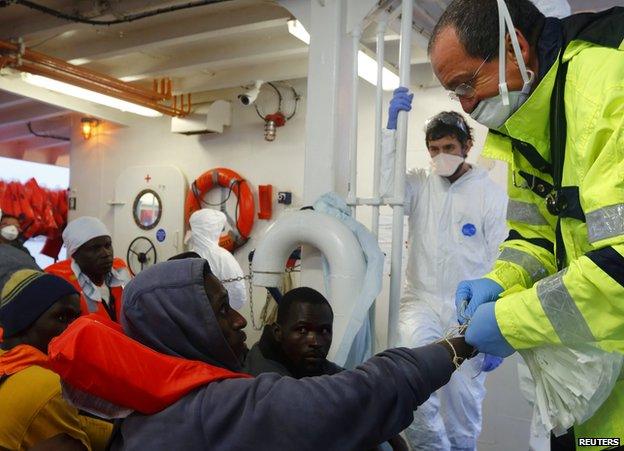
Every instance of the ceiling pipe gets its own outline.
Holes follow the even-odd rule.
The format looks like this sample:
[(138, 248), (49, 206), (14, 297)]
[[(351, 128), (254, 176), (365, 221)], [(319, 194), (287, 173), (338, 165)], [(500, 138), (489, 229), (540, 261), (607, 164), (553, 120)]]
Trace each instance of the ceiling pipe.
[[(179, 97), (171, 95), (171, 86), (169, 82), (160, 83), (160, 90), (158, 83), (154, 85), (156, 89), (152, 90), (133, 85), (115, 78), (78, 66), (73, 65), (62, 60), (24, 48), (21, 44), (0, 40), (0, 68), (8, 66), (21, 71), (43, 76), (106, 95), (147, 107), (169, 116), (180, 117), (188, 115), (191, 110), (191, 94)], [(171, 100), (170, 106), (161, 102)]]

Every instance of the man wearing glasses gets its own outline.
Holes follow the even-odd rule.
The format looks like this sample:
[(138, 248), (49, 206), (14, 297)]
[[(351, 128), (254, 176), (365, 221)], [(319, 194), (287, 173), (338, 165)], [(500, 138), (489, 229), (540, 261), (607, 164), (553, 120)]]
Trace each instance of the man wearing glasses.
[[(457, 305), (466, 305), (462, 316), (471, 318), (465, 339), (479, 350), (503, 357), (518, 351), (548, 345), (579, 347), (588, 344), (609, 352), (624, 352), (624, 149), (624, 8), (616, 7), (597, 13), (576, 14), (562, 20), (542, 15), (529, 0), (454, 0), (443, 14), (433, 31), (428, 50), (433, 68), (442, 86), (458, 95), (463, 110), (490, 130), (483, 154), (508, 162), (508, 219), (511, 230), (492, 271), (483, 278), (463, 281), (458, 289)], [(618, 437), (624, 440), (624, 381), (619, 379), (607, 400), (591, 418), (573, 429), (577, 438)]]
[[(425, 127), (425, 140), (431, 160), (431, 170), (419, 169), (407, 172), (405, 191), (405, 213), (409, 218), (409, 238), (408, 261), (399, 319), (399, 346), (414, 347), (439, 340), (457, 325), (457, 313), (454, 302), (455, 289), (460, 281), (480, 277), (488, 272), (496, 258), (499, 244), (508, 236), (505, 221), (507, 198), (503, 190), (490, 179), (484, 169), (468, 164), (465, 160), (473, 144), (472, 131), (461, 114), (454, 112), (443, 112), (428, 120)], [(481, 406), (485, 393), (483, 371), (490, 371), (497, 367), (503, 359), (490, 356), (481, 356), (462, 365), (449, 382), (415, 412), (415, 420), (405, 432), (413, 450), (473, 450), (481, 428)], [(392, 174), (395, 132), (398, 112), (411, 110), (412, 94), (405, 88), (398, 88), (390, 104), (388, 126), (384, 133), (383, 191), (389, 194), (391, 181), (385, 174)]]

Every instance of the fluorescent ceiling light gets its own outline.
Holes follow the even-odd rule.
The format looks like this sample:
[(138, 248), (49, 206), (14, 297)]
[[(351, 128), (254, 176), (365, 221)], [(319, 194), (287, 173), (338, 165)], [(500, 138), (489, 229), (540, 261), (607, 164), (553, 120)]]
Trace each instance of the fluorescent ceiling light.
[(66, 83), (55, 80), (50, 78), (28, 73), (22, 73), (22, 79), (27, 83), (67, 95), (103, 105), (123, 111), (149, 117), (158, 117), (163, 115), (160, 112), (146, 107), (109, 96)]
[(131, 82), (135, 81), (140, 80), (145, 77), (138, 75), (131, 75), (129, 76), (121, 77), (120, 80), (126, 82)]
[(88, 58), (78, 58), (67, 61), (69, 64), (76, 65), (78, 66), (87, 64), (91, 62), (92, 60)]
[[(373, 85), (377, 85), (377, 61), (361, 50), (358, 53), (358, 76), (362, 78)], [(309, 45), (310, 41), (310, 35), (299, 21), (294, 19), (287, 22), (289, 33), (300, 40)], [(385, 67), (383, 69), (383, 82), (382, 89), (388, 91), (398, 88), (400, 84), (400, 79), (397, 74)]]
[(292, 19), (287, 22), (288, 26), (289, 33), (299, 39), (305, 43), (309, 45), (310, 41), (310, 35), (304, 27), (298, 20)]
[[(374, 85), (377, 85), (377, 76), (378, 66), (377, 61), (361, 50), (358, 53), (358, 75), (365, 80)], [(382, 70), (382, 89), (388, 91), (394, 90), (400, 86), (400, 80), (399, 76), (385, 67)]]

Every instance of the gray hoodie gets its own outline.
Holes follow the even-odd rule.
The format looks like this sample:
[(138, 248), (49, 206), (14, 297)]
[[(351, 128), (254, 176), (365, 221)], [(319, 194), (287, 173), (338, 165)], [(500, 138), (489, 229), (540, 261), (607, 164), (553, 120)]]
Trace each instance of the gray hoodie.
[[(111, 446), (111, 450), (258, 450), (338, 450), (343, 451), (369, 449), (397, 434), (412, 422), (414, 409), (428, 398), (431, 393), (447, 383), (454, 369), (446, 349), (438, 344), (415, 349), (392, 349), (379, 354), (355, 369), (330, 376), (296, 379), (269, 373), (250, 379), (231, 379), (210, 383), (193, 391), (161, 412), (151, 415), (132, 414), (122, 422)], [(127, 335), (152, 348), (170, 355), (199, 360), (233, 370), (240, 370), (240, 364), (221, 333), (204, 289), (203, 274), (204, 259), (187, 259), (158, 264), (142, 272), (125, 288), (121, 322)]]

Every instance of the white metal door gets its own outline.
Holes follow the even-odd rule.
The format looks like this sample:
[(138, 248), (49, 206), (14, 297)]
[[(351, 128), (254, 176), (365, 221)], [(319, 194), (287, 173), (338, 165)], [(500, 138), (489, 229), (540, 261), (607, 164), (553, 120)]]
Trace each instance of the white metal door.
[(184, 204), (187, 186), (185, 177), (179, 169), (173, 166), (132, 166), (123, 171), (117, 179), (115, 187), (115, 200), (110, 203), (115, 206), (114, 225), (114, 245), (115, 255), (127, 261), (131, 271), (135, 274), (157, 262), (161, 262), (178, 253), (183, 252), (184, 218)]

